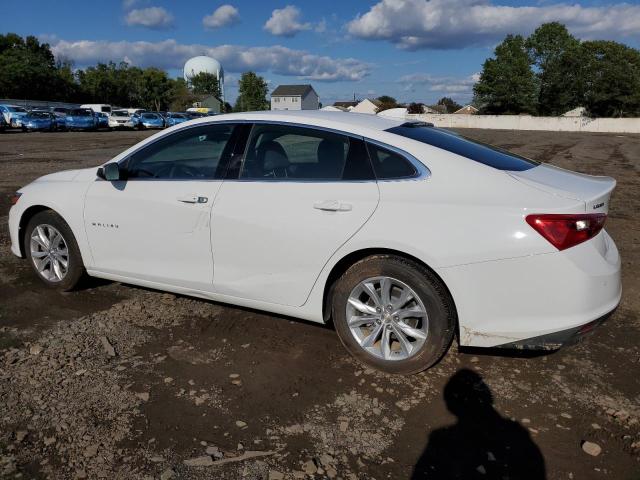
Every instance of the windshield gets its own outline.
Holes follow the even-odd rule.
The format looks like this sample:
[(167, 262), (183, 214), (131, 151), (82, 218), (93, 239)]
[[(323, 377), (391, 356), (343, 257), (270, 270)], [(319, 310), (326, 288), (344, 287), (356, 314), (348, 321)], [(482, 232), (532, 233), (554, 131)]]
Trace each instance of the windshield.
[(30, 112), (29, 115), (29, 117), (34, 118), (50, 118), (48, 113), (42, 112)]
[(472, 160), (500, 170), (513, 171), (523, 171), (536, 167), (539, 163), (521, 156), (491, 145), (445, 130), (420, 122), (407, 123), (391, 128), (385, 131), (392, 133), (454, 153)]
[(93, 111), (86, 109), (73, 109), (75, 110), (71, 110), (70, 114), (73, 116), (86, 116), (88, 117), (93, 115)]
[(184, 119), (188, 118), (186, 116), (182, 114), (177, 113), (175, 114), (171, 114), (171, 117), (174, 118), (180, 119)]
[(125, 117), (129, 117), (129, 112), (125, 110), (116, 110), (112, 112), (112, 116), (118, 116)]
[(26, 109), (25, 109), (21, 107), (7, 106), (7, 110), (11, 112), (15, 112), (26, 113)]
[(158, 117), (154, 114), (151, 114), (147, 113), (142, 115), (142, 117), (146, 119), (155, 119)]

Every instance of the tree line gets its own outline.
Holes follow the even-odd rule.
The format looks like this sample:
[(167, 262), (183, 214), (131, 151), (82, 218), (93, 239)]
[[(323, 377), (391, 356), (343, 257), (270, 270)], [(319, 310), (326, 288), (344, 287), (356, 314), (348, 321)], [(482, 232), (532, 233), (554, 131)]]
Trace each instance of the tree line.
[(640, 51), (617, 42), (600, 40), (592, 41), (581, 41), (570, 34), (564, 25), (556, 22), (542, 24), (527, 38), (520, 35), (508, 35), (495, 49), (494, 56), (484, 62), (479, 81), (474, 86), (474, 103), (484, 114), (526, 114), (552, 116), (560, 115), (577, 107), (584, 107), (588, 115), (596, 117), (640, 117)]
[[(126, 107), (138, 107), (156, 111), (165, 110), (183, 111), (203, 96), (212, 95), (220, 99), (220, 85), (216, 74), (202, 73), (192, 77), (190, 89), (182, 78), (170, 78), (165, 71), (154, 67), (140, 68), (122, 62), (117, 64), (113, 62), (102, 63), (82, 69), (74, 69), (71, 61), (55, 58), (48, 43), (42, 43), (34, 36), (22, 37), (13, 33), (0, 36), (0, 98), (58, 101), (74, 103), (103, 103)], [(265, 80), (253, 72), (244, 72), (239, 81), (239, 93), (235, 108), (228, 104), (223, 105), (223, 111), (267, 110), (270, 106), (267, 100), (268, 86)]]

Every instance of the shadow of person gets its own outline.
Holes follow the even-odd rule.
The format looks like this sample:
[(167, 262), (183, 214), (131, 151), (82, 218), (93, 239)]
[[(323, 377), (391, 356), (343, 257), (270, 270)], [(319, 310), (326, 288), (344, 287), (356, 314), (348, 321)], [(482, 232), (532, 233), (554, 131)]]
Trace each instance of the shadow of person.
[(468, 369), (461, 369), (450, 378), (444, 389), (444, 397), (447, 407), (458, 419), (455, 424), (436, 430), (429, 436), (428, 444), (413, 471), (411, 480), (458, 479), (540, 480), (546, 478), (544, 460), (540, 451), (530, 437), (529, 432), (517, 422), (502, 417), (493, 407), (493, 394), (480, 375)]

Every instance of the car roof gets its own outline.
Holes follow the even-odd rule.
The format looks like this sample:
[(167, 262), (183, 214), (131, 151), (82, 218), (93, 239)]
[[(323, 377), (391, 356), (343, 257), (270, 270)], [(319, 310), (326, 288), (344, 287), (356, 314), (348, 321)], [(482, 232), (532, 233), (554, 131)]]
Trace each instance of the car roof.
[(290, 111), (266, 111), (231, 113), (205, 117), (182, 123), (184, 129), (190, 125), (231, 121), (267, 121), (293, 123), (341, 130), (355, 133), (369, 131), (381, 131), (398, 126), (406, 122), (405, 119), (384, 118), (376, 115), (347, 112), (337, 112), (314, 110), (308, 110)]

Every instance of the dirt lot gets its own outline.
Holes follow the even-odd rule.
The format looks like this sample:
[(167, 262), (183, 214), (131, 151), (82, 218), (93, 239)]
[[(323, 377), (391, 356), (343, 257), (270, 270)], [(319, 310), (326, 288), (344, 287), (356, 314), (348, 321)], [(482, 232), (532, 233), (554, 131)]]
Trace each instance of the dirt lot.
[(550, 163), (588, 173), (610, 175), (619, 180), (607, 226), (623, 256), (624, 296), (618, 311), (583, 344), (543, 356), (526, 357), (475, 351), (461, 352), (455, 344), (445, 359), (431, 370), (412, 377), (391, 377), (366, 369), (349, 359), (332, 328), (267, 314), (113, 283), (94, 281), (78, 292), (62, 294), (47, 290), (34, 279), (27, 263), (9, 254), (6, 195), (46, 172), (97, 165), (147, 135), (139, 132), (32, 134), (8, 133), (0, 135), (0, 478), (195, 478), (252, 478), (256, 479), (309, 478), (375, 479), (432, 478), (640, 479), (640, 231), (640, 136), (536, 132), (466, 131), (464, 133)]

